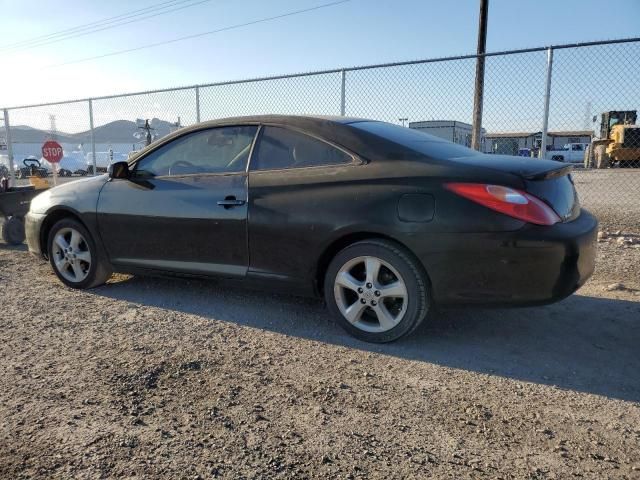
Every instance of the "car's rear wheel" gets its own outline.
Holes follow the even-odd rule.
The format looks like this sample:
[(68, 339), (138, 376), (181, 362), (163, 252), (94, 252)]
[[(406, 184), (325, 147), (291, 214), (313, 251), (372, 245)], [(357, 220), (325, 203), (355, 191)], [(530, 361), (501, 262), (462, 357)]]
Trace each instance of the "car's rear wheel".
[(112, 273), (106, 261), (100, 257), (94, 241), (90, 234), (82, 224), (76, 220), (67, 217), (57, 222), (50, 231), (48, 241), (48, 254), (51, 265), (58, 278), (66, 285), (72, 288), (80, 289), (93, 288), (106, 282)]
[(413, 331), (425, 319), (429, 305), (428, 281), (422, 268), (414, 258), (403, 248), (391, 241), (373, 239), (356, 243), (340, 251), (331, 262), (325, 276), (324, 289), (327, 305), (338, 321), (350, 334), (364, 341), (380, 343), (393, 341)]

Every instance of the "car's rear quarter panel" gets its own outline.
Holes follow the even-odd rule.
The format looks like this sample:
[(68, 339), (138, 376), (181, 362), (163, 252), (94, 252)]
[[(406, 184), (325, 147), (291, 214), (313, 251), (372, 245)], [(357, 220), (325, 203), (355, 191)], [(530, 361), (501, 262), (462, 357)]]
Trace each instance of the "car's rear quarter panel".
[[(249, 276), (270, 276), (273, 282), (284, 282), (309, 293), (316, 290), (317, 270), (326, 251), (343, 238), (377, 236), (390, 238), (407, 247), (424, 266), (430, 276), (440, 277), (435, 268), (448, 269), (445, 260), (449, 254), (448, 235), (465, 232), (513, 231), (523, 226), (522, 222), (497, 214), (454, 195), (442, 188), (442, 167), (427, 163), (419, 164), (409, 161), (398, 161), (394, 164), (380, 160), (345, 166), (250, 172), (248, 233), (250, 257)], [(424, 201), (425, 208), (433, 208), (433, 214), (414, 221), (402, 219), (399, 210), (399, 200), (408, 194), (416, 194), (428, 197), (431, 201)]]

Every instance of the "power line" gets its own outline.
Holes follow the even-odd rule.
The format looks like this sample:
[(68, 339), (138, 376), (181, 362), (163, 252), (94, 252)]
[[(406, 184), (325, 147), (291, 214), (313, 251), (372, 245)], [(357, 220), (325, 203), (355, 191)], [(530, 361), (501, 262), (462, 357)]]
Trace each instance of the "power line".
[(233, 25), (210, 31), (194, 34), (160, 42), (149, 44), (99, 55), (47, 66), (43, 68), (51, 68), (90, 61), (146, 49), (196, 38), (253, 25), (267, 22), (304, 13), (334, 6), (350, 2), (352, 0), (340, 0), (304, 9), (297, 10), (274, 16), (267, 17), (252, 21)]
[(18, 48), (30, 45), (34, 43), (39, 43), (56, 37), (65, 36), (81, 31), (102, 26), (109, 23), (126, 19), (147, 13), (154, 10), (168, 8), (178, 4), (193, 0), (170, 0), (139, 9), (130, 11), (111, 17), (85, 24), (80, 25), (67, 29), (27, 39), (10, 44), (0, 46), (0, 50)]
[[(0, 49), (4, 49), (44, 39), (62, 34), (73, 32), (79, 29), (96, 25), (112, 20), (118, 19), (133, 14), (144, 11), (152, 10), (154, 8), (162, 8), (163, 5), (173, 3), (177, 0), (171, 0), (156, 4), (140, 9), (127, 12), (122, 14), (86, 24), (79, 25), (71, 28), (39, 36), (0, 46)], [(185, 2), (189, 0), (181, 0)]]
[[(180, 10), (211, 1), (212, 0), (201, 0), (197, 1), (191, 0), (172, 0), (148, 7), (98, 21), (74, 27), (70, 29), (60, 31), (7, 45), (0, 47), (0, 51), (4, 50), (10, 53), (17, 51), (30, 49), (90, 34), (140, 21)], [(188, 2), (192, 2), (186, 5), (177, 6)]]

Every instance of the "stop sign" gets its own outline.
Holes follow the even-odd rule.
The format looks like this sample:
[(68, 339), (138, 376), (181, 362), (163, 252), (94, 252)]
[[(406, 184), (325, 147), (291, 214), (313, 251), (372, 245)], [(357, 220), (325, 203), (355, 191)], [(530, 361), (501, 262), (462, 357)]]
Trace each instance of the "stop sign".
[(59, 143), (55, 141), (51, 140), (45, 142), (42, 147), (42, 154), (45, 159), (46, 160), (51, 163), (59, 163), (63, 156), (63, 150)]

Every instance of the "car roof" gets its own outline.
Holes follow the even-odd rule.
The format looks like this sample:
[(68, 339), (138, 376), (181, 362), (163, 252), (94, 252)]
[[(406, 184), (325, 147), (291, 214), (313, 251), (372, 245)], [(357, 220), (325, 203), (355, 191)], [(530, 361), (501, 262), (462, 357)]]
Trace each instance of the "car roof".
[(265, 115), (257, 115), (230, 117), (207, 121), (196, 124), (200, 127), (213, 126), (221, 124), (238, 123), (280, 123), (289, 125), (315, 123), (316, 122), (319, 124), (328, 122), (340, 124), (348, 124), (373, 120), (355, 117), (336, 116), (328, 115), (290, 115), (269, 114)]

